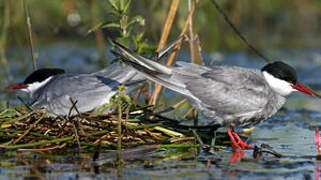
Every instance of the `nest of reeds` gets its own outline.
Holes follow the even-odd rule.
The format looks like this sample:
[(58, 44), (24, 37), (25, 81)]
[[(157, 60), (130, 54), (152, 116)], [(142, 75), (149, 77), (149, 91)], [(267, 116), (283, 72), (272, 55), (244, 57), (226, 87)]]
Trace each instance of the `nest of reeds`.
[[(194, 144), (194, 138), (190, 133), (186, 134), (169, 128), (176, 125), (166, 120), (155, 120), (155, 116), (150, 115), (148, 108), (142, 108), (137, 112), (137, 108), (123, 113), (121, 119), (121, 135), (118, 130), (119, 120), (118, 113), (103, 114), (97, 115), (93, 113), (84, 113), (71, 117), (56, 117), (50, 116), (46, 113), (41, 113), (36, 110), (31, 111), (24, 107), (24, 110), (10, 109), (1, 112), (0, 117), (1, 120), (0, 133), (1, 148), (11, 150), (15, 149), (24, 150), (34, 150), (71, 149), (79, 148), (83, 151), (89, 151), (98, 146), (108, 149), (116, 149), (118, 140), (121, 137), (122, 148), (126, 148), (135, 147), (143, 145), (160, 144)], [(130, 115), (135, 111), (135, 115)], [(141, 118), (137, 118), (139, 115)]]

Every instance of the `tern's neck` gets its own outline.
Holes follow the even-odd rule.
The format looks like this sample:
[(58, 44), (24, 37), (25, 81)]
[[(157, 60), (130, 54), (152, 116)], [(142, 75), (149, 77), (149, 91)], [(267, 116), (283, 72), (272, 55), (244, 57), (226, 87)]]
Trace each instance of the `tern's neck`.
[(27, 85), (29, 86), (25, 89), (22, 89), (22, 91), (24, 91), (28, 93), (31, 97), (31, 98), (33, 97), (35, 92), (48, 83), (53, 77), (53, 76), (50, 77), (41, 82), (35, 82)]
[(275, 77), (269, 73), (265, 71), (263, 71), (263, 73), (264, 77), (268, 84), (270, 86), (272, 90), (284, 97), (290, 95), (293, 91), (297, 91), (294, 89), (293, 89), (290, 83), (284, 80), (279, 79)]

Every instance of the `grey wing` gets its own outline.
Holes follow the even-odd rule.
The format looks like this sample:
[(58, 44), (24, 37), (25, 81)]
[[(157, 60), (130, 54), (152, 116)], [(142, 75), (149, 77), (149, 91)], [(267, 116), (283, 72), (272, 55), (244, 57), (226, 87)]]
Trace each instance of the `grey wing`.
[[(68, 115), (69, 111), (72, 106), (70, 99), (70, 97), (77, 102), (76, 106), (80, 112), (85, 112), (90, 111), (98, 107), (107, 102), (112, 94), (112, 88), (106, 85), (98, 79), (93, 76), (81, 77), (72, 77), (64, 77), (62, 81), (59, 81), (59, 78), (42, 89), (43, 93), (34, 104), (37, 108), (46, 108), (50, 112), (57, 115)], [(72, 110), (72, 115), (76, 114), (76, 110)]]
[(177, 70), (175, 71), (180, 71), (187, 75), (193, 75), (193, 76), (202, 74), (211, 70), (211, 68), (203, 65), (200, 65), (192, 63), (181, 61), (177, 61), (175, 65), (176, 65), (175, 69)]
[(268, 95), (267, 86), (259, 71), (236, 67), (215, 67), (210, 71), (204, 73), (201, 78), (188, 82), (186, 87), (196, 98), (194, 104), (196, 106), (205, 113), (205, 115), (215, 119), (219, 123), (224, 125), (228, 124), (233, 125), (244, 125), (248, 121), (253, 120), (253, 118), (266, 118), (257, 116), (261, 116), (264, 109), (268, 102)]
[[(92, 74), (75, 75), (66, 74), (62, 76), (59, 76), (52, 80), (53, 81), (42, 89), (41, 90), (43, 91), (42, 96), (37, 99), (39, 99), (34, 105), (39, 108), (40, 107), (48, 109), (51, 112), (58, 115), (68, 115), (70, 109), (72, 105), (70, 97), (77, 102), (76, 106), (80, 112), (85, 112), (93, 110), (101, 106), (106, 103), (109, 103), (110, 98), (117, 93), (117, 86), (125, 82), (136, 74), (136, 72), (132, 70), (127, 72), (128, 71), (119, 71), (118, 72), (116, 68), (112, 73), (103, 75), (102, 73)], [(72, 111), (72, 115), (76, 115), (76, 111)], [(51, 89), (51, 91), (47, 90)]]
[[(142, 75), (133, 69), (132, 67), (123, 65), (118, 63), (114, 63), (99, 71), (94, 73), (92, 73), (92, 75), (99, 76), (106, 78), (115, 80), (129, 87), (129, 89), (134, 88), (147, 79)], [(117, 83), (116, 87), (118, 85)]]

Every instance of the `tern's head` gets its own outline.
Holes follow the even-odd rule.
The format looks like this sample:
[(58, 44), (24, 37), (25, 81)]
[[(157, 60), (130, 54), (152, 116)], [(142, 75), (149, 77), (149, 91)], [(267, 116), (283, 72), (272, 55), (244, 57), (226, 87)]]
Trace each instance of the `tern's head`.
[(300, 91), (309, 95), (313, 95), (313, 93), (306, 87), (302, 84), (298, 82), (297, 75), (295, 69), (288, 65), (282, 62), (278, 61), (273, 63), (268, 64), (261, 69), (262, 72), (267, 82), (272, 89), (276, 92), (283, 96), (286, 96), (290, 94), (294, 91)]
[(42, 68), (44, 69), (40, 69), (33, 72), (21, 83), (17, 83), (7, 86), (6, 89), (18, 89), (30, 93), (28, 94), (32, 94), (37, 90), (48, 82), (53, 76), (64, 73), (66, 72), (62, 69), (48, 68)]

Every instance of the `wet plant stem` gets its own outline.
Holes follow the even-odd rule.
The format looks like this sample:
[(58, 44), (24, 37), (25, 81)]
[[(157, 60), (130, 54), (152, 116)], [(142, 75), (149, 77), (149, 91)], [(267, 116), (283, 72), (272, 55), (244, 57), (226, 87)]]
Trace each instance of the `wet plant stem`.
[(117, 127), (118, 134), (117, 151), (117, 157), (120, 162), (121, 158), (121, 153), (122, 137), (122, 114), (121, 101), (120, 92), (117, 99), (118, 113), (118, 129)]
[(37, 64), (36, 59), (34, 53), (34, 49), (33, 44), (32, 35), (31, 20), (26, 0), (22, 0), (23, 4), (25, 15), (28, 32), (29, 43), (31, 51), (33, 65), (33, 69), (34, 71), (37, 70)]
[(186, 148), (197, 147), (201, 147), (201, 145), (199, 144), (161, 144), (160, 147), (163, 148), (167, 149), (178, 148)]
[(11, 119), (2, 123), (0, 128), (2, 128), (2, 126), (7, 124), (11, 124), (17, 121), (19, 121), (28, 117), (32, 115), (34, 112), (32, 112), (27, 114), (26, 114), (13, 119)]
[(33, 143), (26, 144), (22, 144), (9, 146), (0, 146), (1, 147), (5, 148), (6, 149), (14, 149), (30, 147), (39, 146), (39, 145), (52, 144), (62, 142), (68, 141), (72, 141), (74, 138), (74, 136), (70, 136), (70, 137), (61, 138), (52, 140), (41, 141)]
[[(14, 136), (18, 136), (18, 134), (20, 134), (26, 132), (22, 130), (18, 130), (4, 129), (0, 129), (0, 132), (9, 133), (11, 133), (13, 137)], [(29, 134), (33, 136), (45, 138), (51, 140), (51, 139), (55, 139), (55, 138), (48, 135), (44, 135), (39, 133), (33, 132), (29, 132)], [(4, 137), (8, 136), (8, 134), (5, 134)]]

